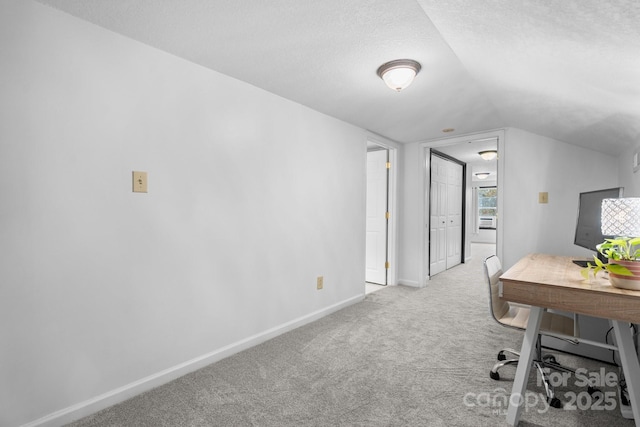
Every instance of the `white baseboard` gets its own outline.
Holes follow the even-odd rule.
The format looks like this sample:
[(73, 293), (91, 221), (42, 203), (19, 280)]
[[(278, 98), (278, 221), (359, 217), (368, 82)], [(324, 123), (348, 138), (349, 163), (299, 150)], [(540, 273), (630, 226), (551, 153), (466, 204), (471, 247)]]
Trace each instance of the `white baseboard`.
[(269, 340), (275, 337), (321, 318), (363, 300), (365, 296), (362, 294), (340, 302), (265, 331), (237, 342), (139, 380), (90, 399), (57, 411), (21, 426), (22, 427), (59, 427), (124, 401), (130, 398), (159, 386), (237, 353)]
[(422, 287), (419, 282), (411, 280), (403, 279), (399, 279), (398, 282), (399, 285), (402, 285), (412, 287)]

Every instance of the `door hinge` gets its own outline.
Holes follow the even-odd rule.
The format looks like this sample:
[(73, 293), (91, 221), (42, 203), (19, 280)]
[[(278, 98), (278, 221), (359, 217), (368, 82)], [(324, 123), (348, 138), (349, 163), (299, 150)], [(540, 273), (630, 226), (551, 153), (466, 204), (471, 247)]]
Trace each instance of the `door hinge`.
[(386, 162), (386, 168), (389, 169), (391, 168), (391, 162)]
[(390, 219), (390, 212), (387, 211), (385, 214), (385, 217), (387, 220)]
[(389, 262), (385, 262), (385, 269), (389, 269), (390, 268), (390, 264)]

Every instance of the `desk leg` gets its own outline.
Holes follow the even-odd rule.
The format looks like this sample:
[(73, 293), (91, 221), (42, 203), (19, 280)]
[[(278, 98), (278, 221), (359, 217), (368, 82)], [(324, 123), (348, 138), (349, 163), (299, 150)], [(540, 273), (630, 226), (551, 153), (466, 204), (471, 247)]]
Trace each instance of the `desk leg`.
[(618, 347), (629, 396), (629, 398), (636, 426), (640, 426), (640, 365), (634, 344), (633, 339), (628, 322), (612, 321), (613, 326), (616, 338), (616, 343)]
[(539, 307), (532, 306), (524, 336), (518, 364), (515, 377), (507, 414), (507, 423), (512, 426), (517, 426), (519, 421), (521, 411), (526, 399), (524, 399), (529, 375), (532, 366), (537, 338), (544, 309)]

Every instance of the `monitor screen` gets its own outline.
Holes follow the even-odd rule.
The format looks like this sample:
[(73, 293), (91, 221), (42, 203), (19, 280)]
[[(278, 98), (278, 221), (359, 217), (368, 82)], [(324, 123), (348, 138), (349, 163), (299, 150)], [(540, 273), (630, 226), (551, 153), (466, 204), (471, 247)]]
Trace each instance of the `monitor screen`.
[(602, 200), (608, 198), (618, 198), (622, 196), (622, 187), (614, 188), (580, 193), (579, 198), (578, 216), (574, 243), (579, 246), (589, 249), (593, 251), (597, 251), (596, 246), (604, 241), (605, 238), (611, 236), (603, 236), (601, 230), (601, 208)]

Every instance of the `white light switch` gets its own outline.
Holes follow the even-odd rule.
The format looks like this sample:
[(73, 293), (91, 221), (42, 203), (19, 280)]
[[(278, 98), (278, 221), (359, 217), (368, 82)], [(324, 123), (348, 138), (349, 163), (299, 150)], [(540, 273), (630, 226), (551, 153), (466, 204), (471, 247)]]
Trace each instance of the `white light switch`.
[(539, 195), (539, 203), (542, 204), (547, 204), (548, 202), (548, 192), (540, 192)]

